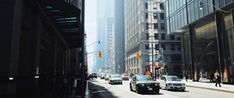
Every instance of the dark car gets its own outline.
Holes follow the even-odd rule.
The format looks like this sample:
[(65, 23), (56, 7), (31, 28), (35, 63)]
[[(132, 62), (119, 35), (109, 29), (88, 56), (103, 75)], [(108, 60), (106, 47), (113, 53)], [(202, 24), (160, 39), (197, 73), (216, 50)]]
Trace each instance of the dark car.
[(91, 74), (93, 78), (97, 78), (97, 73), (93, 73)]
[(151, 92), (156, 93), (158, 94), (160, 89), (160, 85), (159, 82), (153, 80), (152, 77), (144, 75), (135, 75), (133, 76), (132, 77), (132, 78), (130, 82), (130, 90), (132, 91), (136, 91), (138, 93)]

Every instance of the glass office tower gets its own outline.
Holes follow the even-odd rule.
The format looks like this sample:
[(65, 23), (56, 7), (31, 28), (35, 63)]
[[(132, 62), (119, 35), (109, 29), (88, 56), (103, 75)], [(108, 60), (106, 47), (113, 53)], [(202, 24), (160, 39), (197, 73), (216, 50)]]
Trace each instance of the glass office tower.
[(234, 36), (233, 29), (233, 8), (234, 2), (231, 0), (166, 0), (167, 9), (167, 13), (168, 33), (180, 32), (184, 36), (182, 37), (183, 43), (182, 47), (183, 49), (183, 59), (184, 71), (189, 74), (190, 78), (197, 81), (212, 78), (215, 71), (221, 72), (222, 82), (227, 83), (234, 83), (234, 43), (233, 34)]

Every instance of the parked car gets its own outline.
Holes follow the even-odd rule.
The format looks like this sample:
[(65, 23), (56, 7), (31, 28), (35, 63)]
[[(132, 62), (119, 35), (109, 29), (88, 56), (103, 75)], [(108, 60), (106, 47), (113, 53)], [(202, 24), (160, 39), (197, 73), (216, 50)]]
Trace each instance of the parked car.
[(171, 90), (180, 90), (185, 91), (185, 83), (181, 81), (182, 80), (178, 77), (173, 75), (163, 75), (159, 81), (162, 89)]
[(121, 75), (117, 74), (113, 74), (115, 75), (111, 75), (111, 77), (109, 79), (109, 84), (122, 84), (122, 80)]
[(155, 82), (151, 76), (141, 75), (135, 75), (133, 76), (132, 77), (130, 83), (130, 90), (132, 91), (136, 91), (138, 93), (150, 92), (157, 93), (158, 95), (160, 87), (160, 83), (156, 81)]
[(129, 76), (126, 74), (122, 74), (122, 80), (129, 80)]

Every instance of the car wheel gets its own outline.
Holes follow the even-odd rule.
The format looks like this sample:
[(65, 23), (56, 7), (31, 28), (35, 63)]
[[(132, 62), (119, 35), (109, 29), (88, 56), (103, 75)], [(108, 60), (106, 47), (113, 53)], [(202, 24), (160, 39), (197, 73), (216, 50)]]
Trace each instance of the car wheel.
[(185, 89), (181, 89), (181, 91), (185, 91)]
[(166, 84), (164, 89), (167, 90), (168, 90), (167, 84)]
[(159, 94), (159, 89), (154, 92), (157, 94)]
[(138, 86), (136, 86), (136, 91), (139, 95), (141, 93), (140, 88), (139, 90)]
[(134, 91), (133, 90), (130, 82), (130, 91)]

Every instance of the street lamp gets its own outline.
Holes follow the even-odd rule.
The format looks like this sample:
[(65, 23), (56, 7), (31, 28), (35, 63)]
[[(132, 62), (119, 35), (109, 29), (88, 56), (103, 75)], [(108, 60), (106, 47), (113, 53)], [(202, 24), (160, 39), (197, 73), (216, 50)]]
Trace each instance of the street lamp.
[(212, 4), (207, 3), (203, 3), (201, 0), (199, 3), (199, 9), (202, 10), (203, 10), (204, 5), (208, 5), (213, 7), (219, 11), (226, 13), (230, 13), (232, 11), (227, 11), (223, 10), (220, 8)]

